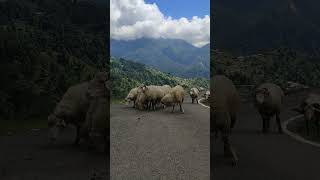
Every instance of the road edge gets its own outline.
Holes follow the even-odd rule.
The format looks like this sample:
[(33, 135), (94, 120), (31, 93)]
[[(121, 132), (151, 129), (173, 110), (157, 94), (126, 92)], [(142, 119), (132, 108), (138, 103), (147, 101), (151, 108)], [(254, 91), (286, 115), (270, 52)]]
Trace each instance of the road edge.
[(202, 106), (210, 109), (210, 107), (203, 104), (201, 101), (205, 99), (203, 98), (202, 98), (198, 100), (198, 103)]
[(301, 136), (290, 131), (289, 131), (287, 127), (289, 123), (299, 118), (303, 117), (303, 115), (299, 115), (292, 117), (282, 123), (282, 125), (284, 133), (285, 133), (292, 138), (300, 142), (314, 146), (320, 148), (320, 144), (306, 139)]

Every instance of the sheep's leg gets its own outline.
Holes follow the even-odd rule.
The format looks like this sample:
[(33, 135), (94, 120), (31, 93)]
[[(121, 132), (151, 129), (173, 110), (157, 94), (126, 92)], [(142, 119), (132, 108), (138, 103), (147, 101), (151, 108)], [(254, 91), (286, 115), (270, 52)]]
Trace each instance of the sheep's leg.
[(192, 97), (192, 105), (194, 103), (194, 99)]
[(199, 103), (198, 98), (196, 98), (196, 101), (198, 105)]
[(175, 104), (173, 104), (172, 112), (174, 112)]
[(238, 159), (238, 158), (233, 147), (232, 146), (229, 141), (229, 136), (225, 134), (223, 135), (224, 149), (224, 156), (226, 157), (230, 157), (231, 155), (233, 162), (234, 163), (232, 164), (237, 165)]
[(278, 126), (278, 132), (280, 133), (284, 132), (282, 130), (280, 118), (279, 113), (276, 114), (276, 119)]
[(135, 108), (135, 105), (136, 101), (134, 99), (133, 104), (133, 108)]
[(182, 104), (180, 103), (179, 102), (180, 110), (183, 114), (184, 113), (184, 109), (182, 108)]

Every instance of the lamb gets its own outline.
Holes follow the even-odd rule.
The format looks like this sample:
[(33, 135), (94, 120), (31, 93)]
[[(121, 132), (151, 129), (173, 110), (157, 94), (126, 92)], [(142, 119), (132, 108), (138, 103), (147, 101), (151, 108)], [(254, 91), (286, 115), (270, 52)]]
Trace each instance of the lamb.
[(138, 87), (131, 89), (126, 98), (125, 99), (129, 104), (131, 100), (132, 102), (133, 100), (133, 108), (135, 108), (136, 101), (138, 94)]
[(226, 77), (221, 75), (216, 75), (211, 80), (211, 91), (216, 95), (210, 99), (211, 109), (211, 113), (213, 128), (213, 134), (218, 134), (216, 133), (221, 132), (223, 143), (224, 141), (224, 152), (225, 156), (230, 155), (232, 156), (234, 164), (238, 163), (238, 158), (231, 145), (229, 141), (229, 137), (231, 134), (231, 130), (234, 126), (236, 121), (236, 116), (239, 109), (240, 99), (239, 95), (232, 81)]
[(198, 105), (198, 101), (199, 91), (197, 88), (191, 88), (190, 93), (189, 91), (190, 95), (191, 99), (192, 97), (192, 102), (193, 104), (195, 99)]
[(61, 100), (55, 108), (53, 113), (48, 116), (49, 138), (52, 143), (57, 139), (59, 133), (69, 124), (76, 126), (77, 131), (76, 138), (74, 144), (78, 144), (80, 139), (79, 133), (80, 125), (84, 122), (89, 102), (87, 95), (89, 84), (88, 82), (83, 82), (85, 83), (78, 84), (70, 87), (63, 96)]
[(182, 108), (182, 104), (184, 100), (184, 97), (185, 93), (183, 87), (179, 85), (178, 85), (171, 89), (170, 93), (166, 94), (161, 100), (161, 103), (166, 106), (174, 105), (173, 106), (172, 112), (174, 112), (175, 104), (179, 104), (181, 113), (184, 113), (184, 109)]
[(319, 137), (320, 129), (320, 123), (320, 95), (311, 93), (302, 101), (299, 108), (294, 108), (293, 110), (298, 112), (304, 115), (307, 134), (308, 136), (309, 134), (309, 125), (313, 120), (317, 127), (317, 133)]
[(265, 83), (256, 88), (256, 89), (254, 93), (255, 98), (255, 105), (259, 112), (262, 118), (263, 122), (263, 126), (262, 131), (263, 133), (267, 133), (269, 128), (269, 124), (270, 118), (272, 118), (275, 114), (278, 127), (278, 132), (282, 134), (282, 130), (280, 118), (281, 107), (283, 102), (284, 94), (284, 93), (281, 88), (277, 85), (270, 83)]

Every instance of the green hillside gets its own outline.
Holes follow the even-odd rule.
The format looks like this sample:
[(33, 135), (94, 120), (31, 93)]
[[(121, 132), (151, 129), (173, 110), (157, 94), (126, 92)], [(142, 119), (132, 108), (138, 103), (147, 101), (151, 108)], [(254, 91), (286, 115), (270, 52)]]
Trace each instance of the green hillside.
[(72, 85), (92, 78), (93, 74), (100, 69), (106, 69), (107, 59), (105, 33), (105, 7), (90, 1), (75, 1), (49, 0), (40, 1), (28, 0), (21, 1), (15, 0), (8, 1), (0, 1), (0, 79), (1, 83), (0, 90), (0, 119), (10, 120), (35, 119), (44, 119), (53, 108), (55, 104), (61, 97), (68, 87)]
[(212, 62), (211, 71), (212, 69), (213, 74), (224, 74), (231, 78), (236, 84), (250, 84), (257, 85), (267, 81), (276, 83), (284, 87), (287, 85), (287, 81), (291, 81), (300, 83), (315, 87), (319, 87), (320, 85), (319, 79), (320, 75), (320, 64), (318, 56), (310, 55), (287, 48), (281, 48), (269, 51), (259, 54), (255, 54), (246, 56), (234, 56), (228, 53), (215, 50), (211, 52)]
[(163, 85), (167, 84), (171, 86), (180, 85), (187, 89), (194, 87), (203, 87), (208, 88), (209, 80), (204, 78), (196, 78), (186, 79), (170, 75), (151, 68), (139, 63), (134, 62), (123, 59), (111, 58), (110, 67), (112, 84), (111, 95), (112, 99), (121, 99), (125, 98), (128, 92), (133, 88), (143, 83), (149, 85), (153, 84), (154, 85)]

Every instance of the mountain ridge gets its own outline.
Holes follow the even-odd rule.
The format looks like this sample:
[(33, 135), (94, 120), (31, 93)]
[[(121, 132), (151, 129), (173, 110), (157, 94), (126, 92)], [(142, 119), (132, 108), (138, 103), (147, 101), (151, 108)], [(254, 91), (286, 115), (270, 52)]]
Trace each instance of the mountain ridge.
[(115, 57), (128, 59), (133, 61), (138, 62), (168, 73), (183, 77), (204, 77), (209, 78), (209, 74), (210, 64), (209, 62), (210, 48), (209, 44), (199, 48), (192, 45), (183, 40), (178, 39), (152, 38), (141, 38), (133, 40), (119, 40), (111, 39), (111, 55)]

